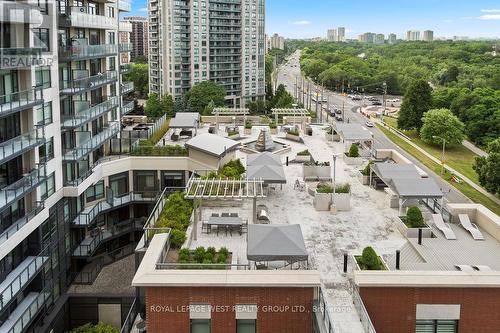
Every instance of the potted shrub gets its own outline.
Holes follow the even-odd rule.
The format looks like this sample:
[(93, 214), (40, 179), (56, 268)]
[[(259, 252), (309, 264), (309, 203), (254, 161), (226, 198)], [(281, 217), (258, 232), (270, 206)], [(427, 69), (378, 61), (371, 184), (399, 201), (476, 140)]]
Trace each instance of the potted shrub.
[(348, 165), (358, 165), (362, 163), (363, 161), (362, 157), (360, 157), (359, 152), (359, 146), (356, 144), (352, 144), (350, 147), (348, 152), (344, 154), (344, 162)]
[(238, 129), (237, 131), (236, 129), (234, 130), (228, 131), (228, 138), (231, 139), (235, 140), (240, 138), (240, 134)]
[(250, 120), (246, 120), (245, 122), (244, 129), (244, 134), (247, 135), (251, 135), (252, 133), (252, 128), (253, 126), (251, 121)]
[(316, 188), (314, 195), (313, 205), (316, 210), (319, 211), (329, 211), (331, 203), (333, 190), (333, 186), (331, 184), (327, 183), (319, 183)]
[(369, 246), (363, 249), (361, 256), (355, 256), (356, 261), (357, 265), (360, 270), (387, 270), (386, 266), (382, 258), (378, 256), (374, 249)]
[(370, 160), (366, 166), (363, 169), (359, 170), (358, 178), (363, 185), (369, 185), (370, 172), (371, 166), (374, 162), (373, 160)]
[(301, 142), (300, 134), (298, 130), (291, 130), (286, 133), (286, 139), (292, 140), (294, 141)]
[(276, 135), (278, 132), (277, 128), (277, 124), (273, 121), (272, 122), (271, 121), (269, 125), (270, 131), (270, 133)]
[(325, 135), (325, 139), (328, 141), (336, 141), (336, 142), (340, 141), (340, 136), (337, 132), (333, 127), (328, 127), (326, 130)]
[(332, 201), (335, 206), (337, 211), (347, 211), (351, 209), (350, 203), (351, 193), (350, 184), (346, 183), (344, 184), (339, 184), (335, 186), (335, 192), (332, 197)]
[(405, 236), (409, 238), (417, 238), (418, 236), (419, 229), (422, 229), (422, 236), (425, 238), (432, 238), (432, 230), (425, 222), (424, 218), (420, 209), (416, 206), (412, 206), (407, 209), (406, 216), (399, 217), (398, 226), (398, 230)]
[(310, 162), (311, 159), (311, 155), (308, 149), (301, 151), (297, 153), (297, 155), (295, 159), (298, 162)]
[(331, 177), (332, 172), (331, 167), (329, 162), (325, 162), (321, 163), (317, 162), (305, 162), (303, 165), (303, 178), (304, 180), (311, 179), (330, 179)]

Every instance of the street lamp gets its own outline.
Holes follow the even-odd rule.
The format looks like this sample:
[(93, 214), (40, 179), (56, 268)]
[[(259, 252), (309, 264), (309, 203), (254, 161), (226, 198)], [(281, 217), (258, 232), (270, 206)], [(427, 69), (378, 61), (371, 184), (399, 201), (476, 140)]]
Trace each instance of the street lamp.
[(441, 160), (441, 175), (442, 177), (444, 172), (445, 156), (445, 150), (446, 142), (445, 138), (438, 136), (433, 136), (433, 139), (441, 139), (443, 144)]
[[(333, 201), (335, 200), (336, 184), (336, 159), (342, 154), (335, 154), (334, 152), (333, 157)], [(332, 136), (333, 134), (333, 127), (332, 129)]]

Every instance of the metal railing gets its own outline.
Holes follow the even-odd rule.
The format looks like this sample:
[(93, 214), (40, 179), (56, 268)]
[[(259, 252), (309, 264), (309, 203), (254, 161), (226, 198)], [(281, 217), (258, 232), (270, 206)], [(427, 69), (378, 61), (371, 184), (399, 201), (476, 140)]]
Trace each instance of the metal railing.
[(358, 287), (353, 283), (355, 282), (351, 281), (351, 285), (353, 301), (353, 304), (360, 318), (361, 323), (366, 333), (376, 333), (376, 331), (371, 320), (362, 300), (360, 295), (359, 294)]
[(4, 95), (0, 95), (0, 114), (6, 113), (12, 111), (24, 108), (28, 108), (34, 106), (34, 105), (43, 103), (43, 90), (39, 88), (35, 88), (23, 91), (15, 92), (8, 94)]
[(88, 58), (109, 56), (112, 55), (116, 55), (118, 52), (118, 44), (103, 44), (101, 45), (75, 45), (69, 46), (65, 48), (59, 48), (59, 58), (66, 60), (75, 60)]
[(137, 298), (135, 298), (127, 315), (121, 328), (120, 333), (130, 333), (133, 327), (136, 318), (139, 313), (139, 302)]
[(6, 229), (0, 234), (0, 245), (2, 244), (11, 237), (24, 226), (33, 218), (41, 212), (44, 208), (44, 203), (42, 202), (37, 202), (37, 205), (35, 209), (21, 218), (16, 221), (10, 226)]
[(107, 140), (114, 136), (120, 132), (120, 127), (119, 123), (115, 122), (114, 123), (110, 123), (109, 127), (105, 128), (104, 130), (97, 134), (93, 136), (88, 140), (81, 144), (77, 147), (66, 150), (63, 155), (63, 160), (78, 160), (82, 158), (94, 150), (100, 147)]
[(84, 124), (92, 120), (97, 118), (115, 108), (119, 106), (119, 98), (116, 96), (112, 96), (107, 100), (101, 103), (91, 107), (83, 111), (70, 116), (63, 116), (63, 121), (62, 128), (69, 128), (80, 127)]
[(21, 271), (18, 274), (14, 279), (5, 289), (0, 292), (0, 311), (11, 302), (23, 289), (39, 272), (48, 260), (48, 255), (46, 250), (44, 250), (37, 256), (32, 258), (26, 267)]
[(131, 81), (124, 81), (126, 82), (122, 82), (121, 88), (121, 92), (122, 94), (126, 94), (132, 92), (134, 89), (134, 83)]
[(143, 228), (144, 236), (145, 247), (147, 247), (154, 234), (159, 233), (170, 233), (171, 228), (156, 228), (155, 225), (159, 218), (163, 210), (163, 209), (167, 202), (167, 192), (168, 188), (165, 188), (160, 195)]
[(130, 12), (131, 10), (131, 2), (127, 0), (118, 0), (118, 9), (121, 11), (125, 11)]
[(1, 189), (0, 190), (0, 209), (4, 207), (17, 200), (33, 189), (44, 181), (46, 177), (46, 169), (44, 163), (27, 174), (22, 178), (15, 182)]
[(185, 269), (201, 269), (199, 270), (208, 269), (230, 270), (234, 268), (237, 270), (250, 270), (251, 268), (250, 264), (221, 264), (215, 263), (211, 264), (195, 263), (156, 263), (156, 269), (159, 270)]
[(46, 301), (51, 297), (52, 293), (52, 287), (49, 285), (44, 288), (44, 290), (39, 293), (20, 317), (13, 325), (11, 329), (5, 333), (20, 333), (24, 332), (26, 328), (30, 325), (31, 321), (35, 318), (38, 313), (44, 306)]
[(121, 115), (124, 115), (134, 110), (134, 101), (126, 102), (124, 100), (124, 106), (123, 104)]
[(36, 125), (34, 130), (24, 134), (18, 136), (6, 141), (0, 143), (0, 163), (4, 160), (19, 154), (24, 151), (35, 147), (44, 143), (45, 141), (45, 135), (44, 126), (40, 126)]
[[(320, 286), (319, 291), (319, 295), (318, 300), (315, 301), (313, 306), (314, 308), (313, 314), (316, 316), (316, 320), (315, 324), (318, 326), (323, 326), (324, 330), (319, 329), (317, 326), (317, 332), (322, 332), (326, 330), (327, 333), (334, 333), (336, 332), (329, 314), (328, 309), (327, 302), (324, 296), (322, 288)], [(321, 320), (321, 322), (317, 322), (317, 318)]]
[(129, 73), (131, 72), (133, 68), (133, 64), (131, 63), (127, 63), (125, 64), (121, 64), (120, 67), (120, 73), (124, 74)]
[(108, 71), (92, 76), (82, 78), (63, 81), (60, 81), (60, 92), (64, 94), (70, 94), (81, 93), (87, 90), (94, 89), (99, 87), (103, 85), (109, 84), (117, 80), (118, 75), (116, 70), (112, 71)]
[(118, 25), (116, 18), (99, 15), (92, 13), (88, 13), (87, 7), (79, 6), (70, 7), (69, 15), (70, 21), (71, 26), (78, 27), (94, 28), (109, 29), (117, 29)]
[(131, 52), (132, 50), (132, 44), (130, 43), (122, 43), (120, 44), (119, 45), (119, 52)]

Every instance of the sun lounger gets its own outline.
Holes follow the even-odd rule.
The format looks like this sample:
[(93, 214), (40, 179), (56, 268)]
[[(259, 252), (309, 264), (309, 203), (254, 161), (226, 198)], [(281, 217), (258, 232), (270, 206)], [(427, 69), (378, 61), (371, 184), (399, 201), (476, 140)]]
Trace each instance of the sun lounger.
[(456, 268), (461, 271), (468, 272), (472, 272), (476, 271), (471, 267), (473, 266), (467, 265), (455, 265)]
[(441, 215), (439, 214), (432, 214), (432, 218), (435, 226), (442, 232), (447, 240), (455, 240), (457, 239), (455, 234), (452, 229), (448, 226), (446, 224), (443, 220)]
[(491, 267), (484, 265), (474, 265), (472, 266), (475, 270), (480, 271), (492, 271)]
[(471, 223), (471, 222), (468, 215), (466, 214), (460, 214), (458, 215), (460, 223), (464, 229), (468, 231), (472, 236), (475, 240), (484, 240), (484, 237), (481, 232), (477, 227), (475, 224)]

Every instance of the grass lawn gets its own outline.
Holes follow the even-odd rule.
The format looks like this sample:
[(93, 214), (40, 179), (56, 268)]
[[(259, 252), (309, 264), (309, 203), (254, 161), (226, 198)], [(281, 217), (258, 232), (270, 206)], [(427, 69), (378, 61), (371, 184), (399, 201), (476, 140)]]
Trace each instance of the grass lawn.
[[(492, 200), (475, 189), (465, 182), (458, 184), (454, 182), (451, 182), (451, 175), (448, 171), (441, 177), (474, 202), (481, 204), (494, 212), (495, 214), (500, 215), (500, 206)], [(377, 127), (392, 141), (421, 162), (427, 167), (439, 175), (440, 175), (441, 166), (419, 151), (414, 149), (411, 145), (397, 135), (378, 124)]]
[[(475, 162), (477, 155), (462, 145), (451, 147), (446, 147), (445, 156), (445, 164), (451, 167), (464, 175), (475, 183), (480, 185), (478, 177), (476, 173), (472, 168)], [(406, 135), (411, 138), (412, 141), (420, 147), (425, 150), (433, 156), (441, 160), (442, 150), (442, 146), (435, 146), (427, 144), (420, 139), (416, 130), (410, 131), (401, 131)], [(397, 129), (397, 118), (384, 117), (384, 121), (390, 126)]]

